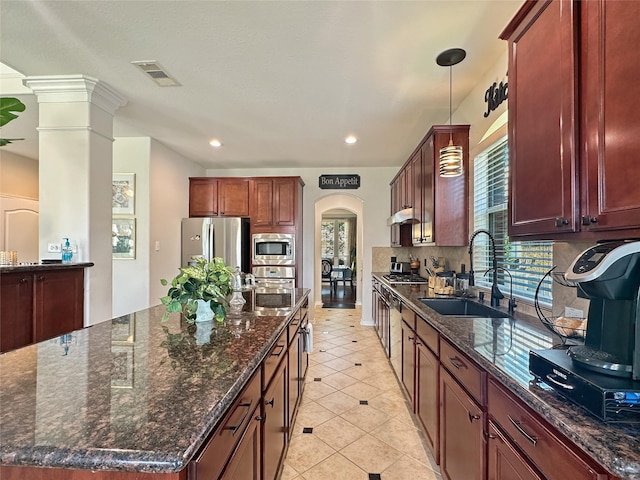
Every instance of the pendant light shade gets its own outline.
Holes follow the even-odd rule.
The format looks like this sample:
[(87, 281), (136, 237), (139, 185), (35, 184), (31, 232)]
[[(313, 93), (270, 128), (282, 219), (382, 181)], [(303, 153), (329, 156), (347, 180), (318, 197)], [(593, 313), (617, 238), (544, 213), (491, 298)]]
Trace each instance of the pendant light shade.
[(436, 61), (439, 66), (449, 66), (450, 81), (449, 90), (449, 106), (450, 138), (448, 146), (441, 148), (439, 152), (439, 175), (442, 177), (456, 177), (463, 174), (463, 150), (461, 146), (454, 145), (452, 139), (452, 66), (461, 62), (466, 56), (465, 50), (458, 48), (454, 48), (445, 51), (438, 55)]

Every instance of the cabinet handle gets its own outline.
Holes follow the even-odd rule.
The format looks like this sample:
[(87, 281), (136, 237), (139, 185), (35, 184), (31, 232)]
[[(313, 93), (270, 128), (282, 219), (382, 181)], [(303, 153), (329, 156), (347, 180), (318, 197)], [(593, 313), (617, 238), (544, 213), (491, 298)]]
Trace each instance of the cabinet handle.
[(274, 407), (274, 402), (275, 398), (274, 396), (271, 400), (267, 401), (265, 401), (265, 405), (272, 405), (270, 406)]
[(263, 421), (264, 419), (265, 418), (259, 415), (255, 417), (254, 420), (259, 421)]
[(237, 425), (231, 426), (226, 426), (225, 429), (231, 430), (233, 436), (240, 429), (250, 411), (251, 403), (251, 402), (247, 403), (243, 403), (241, 404), (236, 408), (246, 408), (245, 412), (240, 419)]
[(467, 367), (457, 356), (455, 357), (449, 357), (449, 360), (452, 365), (457, 369), (467, 368)]
[(562, 227), (568, 225), (569, 225), (569, 223), (568, 219), (561, 217), (557, 217), (555, 220), (555, 226), (558, 227)]
[[(284, 345), (277, 345), (274, 349), (270, 355), (273, 356), (279, 357), (281, 353), (282, 353), (284, 349)], [(276, 353), (275, 354), (276, 349), (278, 349), (280, 350)]]
[(41, 275), (37, 277), (37, 280), (40, 281), (44, 281), (45, 277)]
[(408, 336), (407, 338), (409, 341), (413, 341), (415, 337), (412, 336)]
[(19, 283), (26, 283), (28, 280), (28, 278), (24, 277), (25, 278), (21, 278), (19, 281)]
[(475, 415), (470, 412), (468, 412), (468, 416), (469, 420), (471, 423), (475, 420), (479, 420), (480, 419), (480, 415), (475, 414)]
[(510, 415), (508, 415), (508, 419), (517, 430), (534, 446), (538, 445), (537, 444), (537, 437), (531, 435), (525, 431), (521, 425), (521, 422), (513, 419)]
[(586, 216), (582, 216), (581, 221), (582, 225), (587, 226), (592, 224), (597, 223), (597, 217), (596, 217), (585, 215)]

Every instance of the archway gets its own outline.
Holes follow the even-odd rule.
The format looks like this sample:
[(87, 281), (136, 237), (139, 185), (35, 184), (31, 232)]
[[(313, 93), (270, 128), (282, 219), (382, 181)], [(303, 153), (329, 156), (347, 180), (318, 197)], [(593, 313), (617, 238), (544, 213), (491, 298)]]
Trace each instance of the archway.
[(321, 225), (323, 213), (333, 209), (341, 209), (349, 211), (356, 215), (357, 220), (356, 224), (357, 230), (356, 242), (357, 248), (356, 263), (354, 271), (355, 276), (356, 298), (356, 305), (361, 305), (362, 301), (362, 269), (363, 247), (363, 200), (355, 195), (347, 194), (329, 194), (317, 200), (315, 204), (315, 210), (314, 217), (315, 221), (314, 225), (314, 296), (316, 305), (322, 305), (322, 297), (321, 293), (322, 287), (321, 241)]

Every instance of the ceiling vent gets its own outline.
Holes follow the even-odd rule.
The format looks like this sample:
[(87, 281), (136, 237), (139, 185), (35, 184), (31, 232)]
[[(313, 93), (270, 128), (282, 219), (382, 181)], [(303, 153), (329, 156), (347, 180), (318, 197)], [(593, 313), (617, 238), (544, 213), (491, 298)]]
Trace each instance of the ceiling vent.
[(155, 61), (132, 61), (131, 63), (136, 66), (148, 77), (158, 85), (163, 87), (174, 86), (182, 86), (179, 82), (173, 78)]

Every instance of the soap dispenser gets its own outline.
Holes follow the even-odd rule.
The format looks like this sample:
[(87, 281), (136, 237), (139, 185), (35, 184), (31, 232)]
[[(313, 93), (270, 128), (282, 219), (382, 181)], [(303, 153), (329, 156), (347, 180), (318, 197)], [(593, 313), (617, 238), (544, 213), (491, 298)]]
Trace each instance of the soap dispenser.
[(62, 263), (66, 264), (71, 263), (73, 255), (72, 247), (71, 246), (68, 238), (63, 238), (64, 242), (62, 249)]

